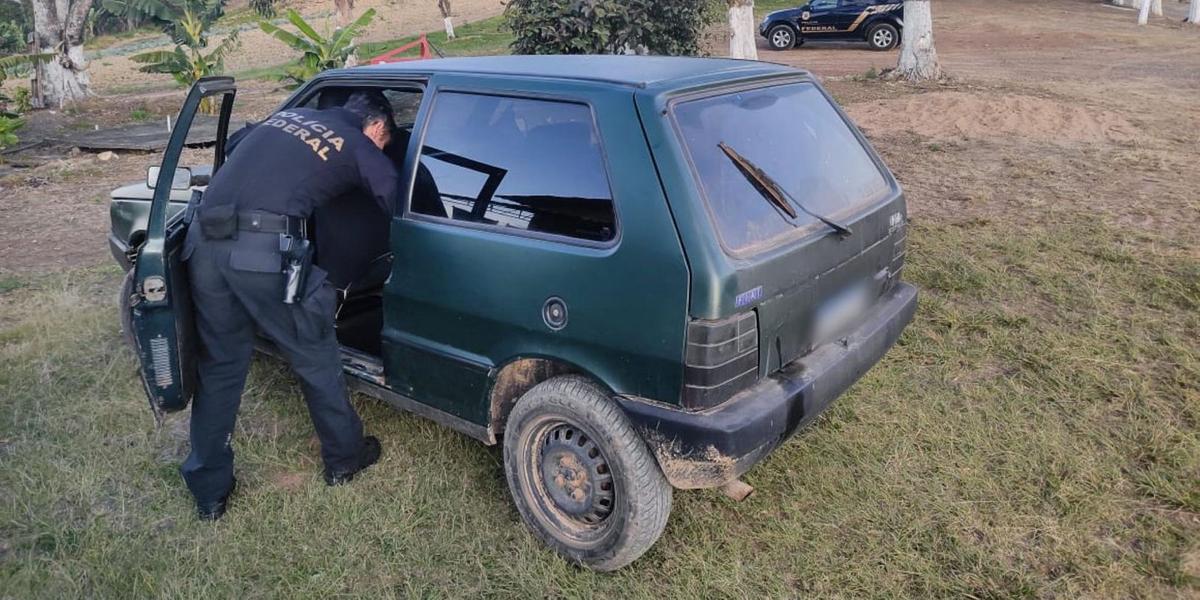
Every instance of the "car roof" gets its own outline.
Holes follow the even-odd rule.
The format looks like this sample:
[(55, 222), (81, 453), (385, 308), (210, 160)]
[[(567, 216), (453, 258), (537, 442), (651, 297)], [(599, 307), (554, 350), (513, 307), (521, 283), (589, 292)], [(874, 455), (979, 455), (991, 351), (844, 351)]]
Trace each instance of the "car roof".
[(356, 72), (369, 71), (380, 73), (441, 73), (494, 75), (518, 78), (546, 78), (604, 83), (642, 88), (675, 87), (700, 80), (709, 81), (803, 72), (786, 66), (756, 61), (708, 58), (622, 55), (513, 55), (432, 59), (426, 60), (381, 64), (355, 68)]

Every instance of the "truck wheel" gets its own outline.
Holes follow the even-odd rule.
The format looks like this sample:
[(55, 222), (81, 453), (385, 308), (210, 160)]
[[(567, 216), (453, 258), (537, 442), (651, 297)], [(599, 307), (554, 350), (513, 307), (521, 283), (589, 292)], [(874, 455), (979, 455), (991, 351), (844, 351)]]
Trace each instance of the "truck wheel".
[(536, 536), (567, 559), (599, 571), (611, 571), (631, 563), (652, 546), (663, 532), (671, 509), (672, 490), (650, 452), (625, 415), (602, 388), (586, 378), (572, 375), (552, 378), (533, 387), (517, 403), (509, 417), (504, 434), (504, 465), (511, 493), (523, 520)]
[(780, 24), (773, 27), (768, 31), (767, 38), (769, 47), (774, 50), (785, 50), (793, 48), (796, 42), (796, 35), (793, 29), (789, 26)]
[(899, 40), (899, 34), (896, 27), (887, 23), (882, 23), (872, 26), (867, 33), (867, 41), (872, 49), (878, 51), (884, 51), (889, 50), (896, 46)]
[(134, 289), (134, 269), (131, 268), (125, 275), (119, 293), (117, 300), (119, 315), (119, 321), (121, 329), (121, 334), (124, 342), (137, 354), (137, 345), (133, 331), (132, 318), (130, 308), (130, 302)]

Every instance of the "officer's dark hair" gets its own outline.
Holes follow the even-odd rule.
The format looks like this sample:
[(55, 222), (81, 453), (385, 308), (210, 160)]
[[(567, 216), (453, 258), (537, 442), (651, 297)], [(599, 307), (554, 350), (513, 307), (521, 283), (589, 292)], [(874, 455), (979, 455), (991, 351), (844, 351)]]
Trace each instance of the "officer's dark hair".
[(347, 98), (343, 108), (353, 113), (361, 119), (361, 123), (363, 130), (376, 121), (383, 120), (390, 130), (395, 130), (394, 114), (391, 106), (382, 93), (374, 90), (368, 91), (356, 91)]

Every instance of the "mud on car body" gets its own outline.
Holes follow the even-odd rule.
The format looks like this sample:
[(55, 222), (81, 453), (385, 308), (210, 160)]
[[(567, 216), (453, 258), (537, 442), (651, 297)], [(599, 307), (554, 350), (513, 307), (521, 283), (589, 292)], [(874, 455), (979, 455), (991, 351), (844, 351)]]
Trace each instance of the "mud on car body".
[[(406, 185), (392, 219), (363, 218), (363, 236), (382, 238), (384, 253), (340, 299), (337, 326), (347, 380), (354, 389), (503, 448), (506, 476), (520, 515), (535, 534), (566, 558), (599, 570), (617, 569), (642, 555), (664, 531), (674, 489), (714, 488), (734, 481), (829, 406), (894, 344), (916, 309), (916, 289), (901, 281), (906, 235), (906, 204), (898, 184), (859, 132), (808, 72), (766, 63), (691, 58), (524, 56), (435, 60), (326, 72), (301, 88), (281, 108), (335, 105), (355, 89), (378, 88), (394, 103), (402, 131), (387, 150)], [(171, 259), (180, 229), (187, 226), (186, 199), (202, 195), (205, 170), (184, 171), (171, 182), (182, 141), (168, 150), (156, 181), (114, 191), (111, 240), (116, 258), (131, 269), (121, 309), (143, 361), (143, 379), (153, 405), (177, 409), (187, 405), (189, 377), (186, 291), (171, 287), (186, 264)], [(203, 93), (234, 94), (231, 80), (193, 90), (179, 121), (182, 130)], [(315, 214), (317, 262), (330, 248), (362, 241), (322, 238), (321, 220), (346, 216)], [(154, 327), (142, 326), (154, 314), (174, 316)]]
[(760, 24), (759, 33), (773, 50), (785, 50), (801, 45), (807, 40), (863, 40), (874, 50), (888, 50), (898, 45), (903, 24), (903, 2), (898, 0), (813, 0), (798, 7), (769, 13)]

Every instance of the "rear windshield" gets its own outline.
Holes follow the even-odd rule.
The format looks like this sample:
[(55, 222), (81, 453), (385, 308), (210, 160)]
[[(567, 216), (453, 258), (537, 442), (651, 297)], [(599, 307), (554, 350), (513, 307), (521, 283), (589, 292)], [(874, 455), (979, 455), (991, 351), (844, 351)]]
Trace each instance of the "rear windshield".
[[(802, 209), (835, 219), (853, 215), (858, 209), (881, 198), (889, 189), (885, 178), (859, 141), (820, 90), (812, 83), (799, 83), (748, 90), (683, 102), (674, 106), (674, 118), (690, 156), (723, 243), (728, 250), (740, 253), (777, 241), (798, 230), (808, 230), (819, 222)], [(794, 207), (798, 217), (792, 218), (763, 197), (718, 145), (722, 142), (753, 163), (777, 182), (802, 208)]]

